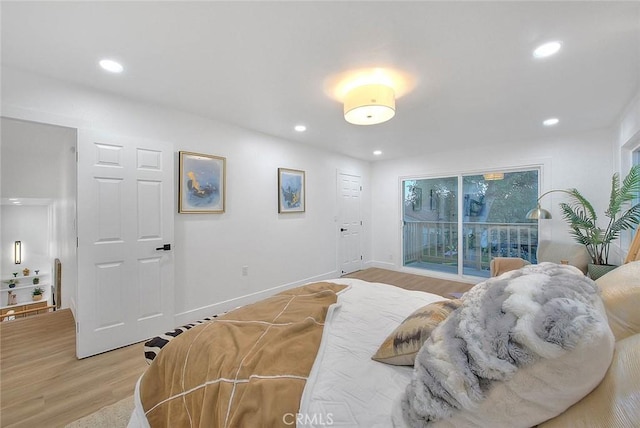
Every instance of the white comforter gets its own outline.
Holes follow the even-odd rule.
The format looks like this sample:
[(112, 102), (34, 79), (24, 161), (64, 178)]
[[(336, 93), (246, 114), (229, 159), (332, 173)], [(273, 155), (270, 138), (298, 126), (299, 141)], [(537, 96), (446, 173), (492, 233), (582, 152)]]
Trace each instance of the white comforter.
[[(378, 348), (389, 334), (413, 311), (426, 304), (445, 299), (438, 295), (415, 291), (410, 291), (386, 284), (364, 282), (356, 279), (336, 279), (328, 281), (350, 286), (339, 294), (338, 302), (330, 307), (324, 327), (321, 345), (302, 397), (299, 413), (284, 420), (285, 424), (302, 428), (312, 428), (329, 426), (344, 427), (388, 428), (392, 426), (391, 417), (392, 404), (405, 389), (410, 380), (413, 367), (392, 366), (371, 360)], [(140, 402), (137, 384), (134, 397), (135, 405), (129, 427), (148, 427)]]
[(350, 285), (339, 294), (338, 303), (331, 307), (325, 323), (321, 346), (304, 391), (297, 420), (297, 427), (304, 428), (331, 426), (346, 427), (388, 428), (392, 426), (391, 415), (392, 404), (405, 389), (410, 380), (413, 367), (392, 366), (371, 360), (381, 343), (411, 312), (426, 304), (445, 299), (439, 295), (407, 290), (385, 284), (371, 283), (353, 279), (338, 279), (330, 282)]

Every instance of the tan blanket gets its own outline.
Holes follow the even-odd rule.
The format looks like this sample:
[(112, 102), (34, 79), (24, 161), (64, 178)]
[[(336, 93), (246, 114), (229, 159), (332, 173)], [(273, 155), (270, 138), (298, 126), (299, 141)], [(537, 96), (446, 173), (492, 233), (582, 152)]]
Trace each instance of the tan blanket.
[(336, 293), (346, 286), (330, 283), (316, 283), (285, 291), (257, 303), (242, 307), (212, 321), (195, 327), (177, 337), (164, 347), (142, 377), (140, 384), (140, 396), (147, 419), (152, 427), (286, 427), (295, 426), (295, 416), (299, 408), (301, 396), (320, 344), (324, 322), (329, 306), (337, 301)]

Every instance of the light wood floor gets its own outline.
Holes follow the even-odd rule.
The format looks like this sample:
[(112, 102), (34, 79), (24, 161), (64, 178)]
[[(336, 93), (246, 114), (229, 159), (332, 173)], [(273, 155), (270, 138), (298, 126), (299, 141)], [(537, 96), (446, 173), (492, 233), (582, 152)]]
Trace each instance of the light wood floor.
[[(133, 394), (135, 383), (147, 366), (144, 359), (142, 343), (133, 345), (81, 360), (75, 358), (75, 326), (72, 314), (68, 309), (0, 324), (0, 428), (63, 427), (67, 424), (127, 397)], [(449, 292), (465, 292), (473, 285), (372, 268), (346, 276), (372, 282), (393, 284), (408, 289), (427, 291), (447, 297)]]
[(399, 287), (411, 290), (425, 291), (450, 298), (449, 293), (455, 292), (458, 293), (463, 293), (469, 290), (475, 284), (470, 284), (435, 278), (398, 272), (377, 268), (369, 268), (364, 270), (345, 275), (344, 277), (361, 279), (370, 282), (377, 282), (395, 285)]
[(142, 343), (80, 360), (75, 357), (75, 322), (69, 309), (0, 323), (0, 426), (4, 428), (15, 427), (62, 427), (105, 406), (132, 395), (137, 378), (141, 375), (147, 366), (144, 359)]

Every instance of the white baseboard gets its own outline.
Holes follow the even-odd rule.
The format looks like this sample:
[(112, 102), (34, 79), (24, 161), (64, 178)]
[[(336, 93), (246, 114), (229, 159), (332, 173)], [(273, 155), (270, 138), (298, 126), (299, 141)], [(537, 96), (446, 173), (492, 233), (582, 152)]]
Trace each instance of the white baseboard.
[(372, 267), (390, 270), (394, 271), (398, 271), (399, 270), (395, 263), (386, 262), (374, 261), (369, 261), (365, 263), (365, 267)]
[(340, 277), (336, 271), (323, 274), (318, 275), (290, 283), (274, 287), (213, 304), (176, 314), (174, 318), (176, 327), (184, 325), (216, 314), (220, 314), (238, 307), (253, 303), (282, 291), (312, 282), (316, 282)]
[[(75, 298), (71, 297), (69, 301), (69, 309), (71, 310), (74, 320), (77, 319), (76, 314), (77, 309), (76, 305)], [(62, 304), (60, 309), (64, 309), (64, 305), (63, 307)]]

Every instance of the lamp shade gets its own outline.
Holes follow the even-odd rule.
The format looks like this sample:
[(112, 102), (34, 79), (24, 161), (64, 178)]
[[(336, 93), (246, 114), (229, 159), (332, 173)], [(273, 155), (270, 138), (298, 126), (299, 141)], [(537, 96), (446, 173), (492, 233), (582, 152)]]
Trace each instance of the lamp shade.
[(369, 84), (356, 87), (347, 93), (344, 103), (344, 117), (347, 122), (358, 125), (370, 125), (382, 123), (391, 119), (395, 114), (395, 95), (394, 91), (391, 87), (380, 84)]
[(495, 172), (493, 173), (485, 173), (483, 176), (484, 180), (489, 181), (501, 180), (504, 179), (504, 173), (499, 172)]
[(551, 213), (546, 210), (541, 208), (540, 204), (540, 200), (546, 195), (550, 193), (557, 192), (561, 192), (571, 194), (568, 190), (556, 189), (554, 190), (550, 190), (544, 193), (538, 197), (536, 207), (532, 209), (526, 214), (526, 218), (531, 220), (544, 219), (551, 219), (552, 217)]
[(533, 220), (542, 219), (549, 219), (553, 218), (550, 212), (546, 210), (541, 208), (540, 204), (536, 204), (538, 205), (527, 213), (525, 218)]

